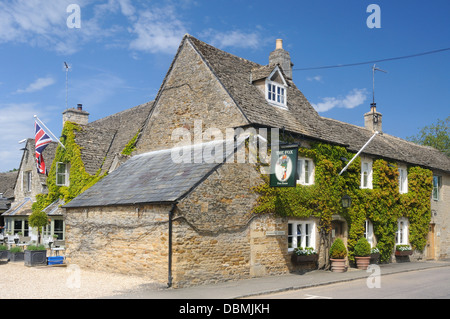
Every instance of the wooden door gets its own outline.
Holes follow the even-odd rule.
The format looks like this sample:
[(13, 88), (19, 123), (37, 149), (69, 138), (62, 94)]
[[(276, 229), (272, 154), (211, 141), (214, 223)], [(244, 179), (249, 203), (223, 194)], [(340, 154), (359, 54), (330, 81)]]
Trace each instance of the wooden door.
[(428, 237), (427, 240), (426, 259), (428, 260), (435, 259), (435, 224), (430, 224), (429, 227)]

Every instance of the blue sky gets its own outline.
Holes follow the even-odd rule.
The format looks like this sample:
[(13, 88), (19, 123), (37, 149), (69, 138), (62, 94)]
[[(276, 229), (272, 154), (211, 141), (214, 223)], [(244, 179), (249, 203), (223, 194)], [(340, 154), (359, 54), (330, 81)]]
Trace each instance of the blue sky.
[[(267, 64), (269, 54), (275, 47), (275, 39), (282, 38), (296, 69), (362, 62), (409, 55), (450, 47), (450, 2), (446, 0), (421, 1), (351, 0), (282, 0), (276, 1), (200, 0), (156, 1), (104, 0), (1, 0), (0, 8), (0, 172), (18, 168), (22, 153), (18, 141), (33, 136), (34, 115), (37, 115), (58, 137), (62, 128), (62, 112), (66, 107), (66, 73), (62, 63), (66, 62), (70, 64), (68, 106), (73, 108), (80, 102), (89, 113), (92, 121), (146, 102), (153, 100), (168, 69), (183, 35), (187, 33), (226, 51), (261, 64)], [(377, 63), (378, 67), (389, 72), (376, 74), (375, 85), (377, 108), (383, 115), (383, 129), (386, 133), (403, 138), (416, 134), (420, 128), (450, 116), (450, 50), (439, 53), (412, 58)], [(310, 70), (295, 70), (293, 74), (295, 84), (323, 116), (363, 126), (363, 114), (369, 110), (372, 97), (372, 63), (359, 66)], [(381, 28), (368, 28), (366, 19), (372, 14), (366, 10), (369, 4), (377, 4), (380, 8)], [(70, 4), (79, 5), (81, 15), (81, 28), (69, 28), (66, 21), (73, 11), (66, 12)]]

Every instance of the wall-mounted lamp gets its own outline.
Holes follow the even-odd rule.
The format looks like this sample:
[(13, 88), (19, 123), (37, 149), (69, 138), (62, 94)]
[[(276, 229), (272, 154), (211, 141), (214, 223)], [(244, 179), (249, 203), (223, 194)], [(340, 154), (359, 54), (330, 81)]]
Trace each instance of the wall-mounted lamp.
[(346, 194), (342, 197), (341, 202), (342, 200), (342, 207), (345, 208), (349, 208), (351, 205), (352, 200), (350, 196)]

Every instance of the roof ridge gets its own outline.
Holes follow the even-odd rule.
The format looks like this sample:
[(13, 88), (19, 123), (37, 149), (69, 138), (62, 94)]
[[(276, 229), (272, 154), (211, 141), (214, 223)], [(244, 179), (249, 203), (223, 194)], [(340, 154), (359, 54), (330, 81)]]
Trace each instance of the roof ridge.
[[(203, 45), (215, 50), (215, 51), (219, 51), (222, 53), (234, 58), (244, 61), (248, 62), (255, 65), (255, 67), (260, 67), (265, 65), (263, 65), (258, 63), (244, 58), (231, 53), (224, 50), (220, 49), (197, 38), (189, 34), (187, 34), (184, 36), (192, 40), (199, 42), (199, 44)], [(206, 59), (206, 58), (203, 53), (199, 50), (203, 57)]]

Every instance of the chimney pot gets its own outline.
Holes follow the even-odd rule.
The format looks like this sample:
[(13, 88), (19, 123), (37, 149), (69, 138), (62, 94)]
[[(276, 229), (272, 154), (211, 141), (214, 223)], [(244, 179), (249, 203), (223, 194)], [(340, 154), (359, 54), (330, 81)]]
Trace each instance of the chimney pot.
[(283, 40), (281, 39), (277, 39), (276, 42), (276, 50), (281, 49), (283, 49)]
[(78, 104), (77, 107), (78, 110), (82, 110), (82, 104)]

